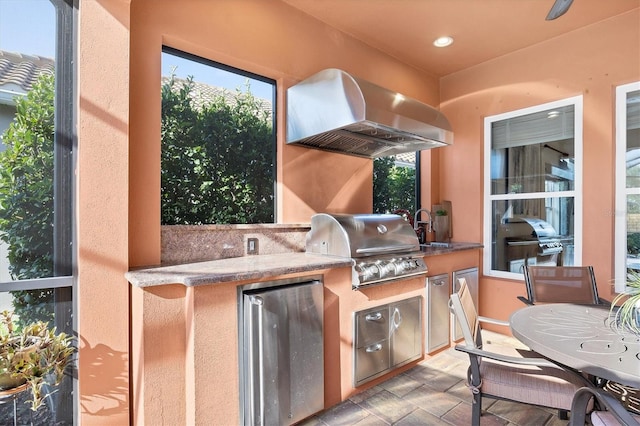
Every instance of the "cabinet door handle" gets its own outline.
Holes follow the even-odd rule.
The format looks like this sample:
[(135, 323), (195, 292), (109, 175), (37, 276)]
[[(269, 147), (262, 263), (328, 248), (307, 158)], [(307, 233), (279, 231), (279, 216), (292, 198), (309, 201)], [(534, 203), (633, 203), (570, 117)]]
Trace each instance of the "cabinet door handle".
[(365, 351), (368, 353), (377, 352), (381, 350), (382, 350), (382, 344), (378, 343), (376, 344), (375, 344), (366, 348)]
[(443, 280), (435, 280), (431, 283), (435, 286), (443, 286), (445, 283), (445, 281)]
[(396, 307), (391, 317), (392, 321), (391, 319), (390, 335), (394, 333), (398, 329), (402, 322), (402, 316), (399, 309)]
[(366, 321), (378, 321), (382, 319), (383, 317), (382, 313), (380, 312), (374, 312), (376, 313), (371, 313), (366, 315), (365, 318)]

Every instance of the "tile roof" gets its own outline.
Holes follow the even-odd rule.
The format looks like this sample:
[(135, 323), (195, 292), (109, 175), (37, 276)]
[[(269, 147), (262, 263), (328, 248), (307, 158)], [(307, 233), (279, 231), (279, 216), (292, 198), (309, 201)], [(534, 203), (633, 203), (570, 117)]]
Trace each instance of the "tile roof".
[[(204, 104), (212, 102), (216, 97), (223, 96), (227, 105), (233, 105), (236, 100), (236, 92), (223, 88), (202, 83), (194, 80), (191, 95), (196, 107), (202, 106)], [(256, 98), (260, 103), (261, 110), (266, 111), (270, 115), (272, 111), (272, 106), (271, 101), (257, 97)], [(188, 81), (174, 76), (175, 85), (175, 89), (180, 89)], [(161, 81), (162, 85), (166, 84), (171, 78), (167, 76), (162, 76)]]
[(39, 56), (34, 56), (0, 50), (0, 89), (3, 86), (13, 84), (17, 86), (26, 93), (30, 89), (40, 74), (46, 73), (53, 74), (55, 67), (53, 59)]
[(396, 154), (395, 157), (397, 162), (415, 167), (416, 159), (416, 153), (414, 152), (410, 152), (406, 153)]

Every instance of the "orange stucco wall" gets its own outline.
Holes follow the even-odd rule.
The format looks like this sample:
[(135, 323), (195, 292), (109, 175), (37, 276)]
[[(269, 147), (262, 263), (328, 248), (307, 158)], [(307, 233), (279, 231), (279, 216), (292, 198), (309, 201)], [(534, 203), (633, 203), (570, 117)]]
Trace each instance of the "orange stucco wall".
[[(583, 123), (584, 192), (583, 197), (583, 249), (582, 264), (594, 265), (600, 294), (605, 298), (611, 298), (610, 284), (613, 276), (614, 176), (615, 139), (614, 132), (614, 86), (640, 80), (640, 13), (637, 9), (630, 12), (514, 53), (445, 77), (441, 81), (441, 109), (451, 121), (456, 137), (454, 146), (439, 151), (439, 170), (438, 177), (440, 196), (453, 202), (456, 239), (482, 242), (483, 207), (483, 121), (485, 117), (578, 95), (583, 95), (584, 118)], [(482, 315), (506, 319), (514, 309), (522, 306), (515, 296), (525, 294), (523, 282), (482, 277), (480, 289), (480, 311)]]
[[(155, 260), (153, 245), (159, 234), (159, 182), (160, 98), (158, 88), (160, 84), (160, 54), (162, 44), (274, 79), (278, 85), (278, 111), (285, 111), (284, 96), (287, 87), (324, 68), (337, 67), (431, 104), (438, 104), (438, 83), (436, 79), (398, 62), (278, 1), (202, 1), (184, 2), (139, 0), (131, 4), (131, 159), (132, 164), (130, 218), (137, 226), (131, 228), (131, 260), (134, 265)], [(372, 201), (372, 161), (285, 145), (284, 114), (278, 114), (278, 222), (308, 222), (311, 215), (318, 211), (344, 212), (353, 211), (370, 212)]]
[[(159, 263), (160, 257), (160, 52), (163, 44), (277, 80), (279, 111), (285, 111), (284, 94), (288, 86), (323, 68), (336, 67), (434, 105), (438, 103), (438, 79), (394, 60), (278, 1), (252, 0), (188, 1), (160, 0), (86, 0), (80, 6), (79, 45), (80, 137), (79, 170), (79, 330), (83, 344), (80, 351), (80, 416), (83, 424), (155, 423), (158, 415), (166, 425), (193, 419), (172, 417), (171, 412), (193, 413), (178, 396), (184, 390), (159, 386), (156, 380), (175, 380), (188, 372), (173, 370), (163, 377), (147, 374), (158, 358), (190, 364), (175, 348), (192, 343), (186, 330), (163, 329), (175, 339), (168, 345), (157, 342), (158, 335), (147, 332), (157, 326), (162, 310), (142, 310), (142, 306), (171, 306), (171, 315), (188, 315), (190, 295), (180, 288), (168, 288), (152, 292), (131, 291), (123, 273), (133, 267)], [(371, 209), (372, 161), (283, 145), (284, 115), (278, 115), (278, 221), (282, 223), (307, 222), (316, 211), (345, 212), (365, 212)], [(173, 406), (162, 418), (164, 403)], [(188, 386), (184, 392), (193, 395), (196, 389)]]
[(129, 268), (128, 254), (129, 144), (129, 15), (127, 2), (112, 2), (108, 10), (96, 1), (82, 2), (79, 33), (79, 107), (78, 193), (77, 208), (78, 258), (77, 317), (79, 333), (79, 403), (80, 421), (86, 425), (121, 425), (129, 422), (129, 314), (129, 287), (122, 274)]
[[(585, 128), (585, 206), (583, 263), (594, 264), (603, 297), (610, 295), (607, 284), (612, 275), (613, 207), (613, 86), (640, 79), (638, 10), (438, 80), (432, 76), (405, 65), (275, 0), (83, 0), (80, 5), (79, 50), (79, 97), (78, 322), (81, 345), (79, 360), (80, 421), (84, 424), (189, 424), (198, 419), (198, 407), (190, 406), (195, 400), (205, 408), (211, 403), (199, 391), (208, 387), (195, 374), (197, 360), (187, 358), (184, 348), (191, 348), (207, 335), (185, 319), (217, 307), (221, 300), (176, 285), (150, 291), (131, 289), (123, 274), (132, 267), (158, 263), (160, 258), (160, 52), (163, 44), (274, 79), (278, 82), (278, 111), (285, 111), (284, 94), (287, 87), (322, 68), (336, 67), (434, 105), (440, 105), (452, 123), (456, 136), (454, 146), (423, 154), (423, 199), (453, 201), (456, 241), (482, 241), (482, 117), (570, 96), (584, 94)], [(278, 221), (284, 223), (307, 222), (315, 211), (367, 212), (371, 208), (371, 161), (284, 145), (284, 115), (278, 115)], [(522, 293), (522, 283), (481, 278), (481, 314), (505, 318), (518, 305), (515, 296)], [(222, 347), (235, 334), (227, 328), (215, 337)], [(327, 385), (342, 392), (345, 378), (332, 377)], [(215, 354), (221, 362), (232, 362), (234, 351)], [(225, 386), (236, 386), (236, 379), (220, 378)], [(175, 327), (166, 325), (173, 318)]]

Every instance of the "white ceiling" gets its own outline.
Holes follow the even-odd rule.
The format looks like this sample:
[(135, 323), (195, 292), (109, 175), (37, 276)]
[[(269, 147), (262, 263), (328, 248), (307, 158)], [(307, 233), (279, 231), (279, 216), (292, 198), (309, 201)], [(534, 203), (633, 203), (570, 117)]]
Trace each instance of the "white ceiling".
[[(544, 41), (640, 7), (640, 0), (575, 0), (567, 13), (552, 21), (544, 20), (555, 0), (281, 0), (292, 6), (406, 63), (438, 76), (443, 76)], [(433, 40), (442, 35), (449, 35), (455, 38), (454, 44), (447, 48), (437, 48), (432, 45)]]

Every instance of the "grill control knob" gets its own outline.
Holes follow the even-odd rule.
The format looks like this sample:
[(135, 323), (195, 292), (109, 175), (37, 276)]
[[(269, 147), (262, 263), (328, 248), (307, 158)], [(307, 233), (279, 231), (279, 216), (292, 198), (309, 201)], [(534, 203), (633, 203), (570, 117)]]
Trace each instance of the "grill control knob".
[(409, 270), (413, 270), (417, 268), (418, 266), (418, 265), (415, 259), (406, 259), (405, 262), (407, 266), (406, 269)]
[(396, 268), (394, 263), (390, 261), (389, 262), (377, 261), (376, 264), (379, 270), (380, 274), (380, 278), (382, 278), (390, 276), (394, 276), (396, 273)]
[(376, 278), (380, 273), (379, 267), (375, 264), (366, 264), (362, 263), (355, 266), (358, 271), (358, 275), (361, 282), (369, 281)]

